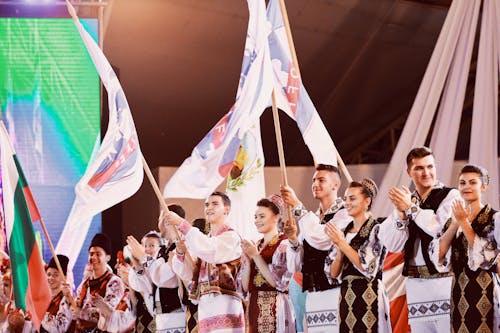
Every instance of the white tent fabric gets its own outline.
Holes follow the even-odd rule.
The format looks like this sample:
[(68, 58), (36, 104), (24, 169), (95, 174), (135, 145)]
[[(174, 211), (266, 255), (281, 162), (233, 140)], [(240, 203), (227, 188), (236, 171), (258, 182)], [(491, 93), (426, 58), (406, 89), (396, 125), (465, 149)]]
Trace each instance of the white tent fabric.
[(499, 207), (498, 168), (498, 102), (499, 50), (499, 31), (500, 19), (499, 10), (500, 5), (497, 0), (484, 0), (482, 21), (476, 78), (470, 146), (469, 161), (482, 166), (488, 170), (492, 179), (492, 183), (485, 195), (484, 202), (489, 203), (494, 207)]
[(393, 206), (387, 198), (388, 191), (391, 187), (409, 184), (411, 180), (407, 177), (405, 159), (408, 152), (414, 147), (423, 145), (431, 126), (448, 73), (458, 41), (461, 28), (465, 16), (473, 2), (469, 0), (459, 0), (452, 3), (423, 79), (406, 123), (383, 180), (376, 200), (373, 209), (375, 216), (387, 216)]
[(457, 181), (451, 179), (454, 160), (459, 131), (461, 116), (461, 112), (464, 102), (475, 36), (481, 2), (480, 0), (474, 0), (467, 3), (468, 7), (463, 18), (458, 43), (454, 53), (453, 58), (441, 101), (435, 125), (434, 126), (430, 146), (438, 160), (436, 167), (439, 180), (446, 184), (453, 184)]

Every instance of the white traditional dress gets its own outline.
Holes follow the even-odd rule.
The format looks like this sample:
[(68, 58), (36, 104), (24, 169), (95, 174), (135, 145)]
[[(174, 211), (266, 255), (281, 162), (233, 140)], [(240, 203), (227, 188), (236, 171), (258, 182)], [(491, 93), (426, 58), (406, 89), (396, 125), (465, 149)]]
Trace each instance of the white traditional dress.
[(53, 296), (46, 312), (42, 320), (40, 330), (41, 333), (45, 332), (54, 333), (63, 333), (67, 332), (70, 326), (73, 317), (72, 314), (69, 300), (60, 292)]
[[(494, 235), (496, 231), (495, 224), (500, 223), (500, 214), (486, 204), (470, 224), (475, 233), (474, 244), (470, 246), (463, 232), (459, 229), (445, 257), (439, 261), (439, 248), (440, 238), (435, 239), (429, 248), (431, 258), (439, 271), (453, 270), (454, 280), (451, 296), (452, 326), (453, 332), (500, 332), (497, 319), (499, 315), (498, 307), (499, 301), (498, 297), (499, 287), (497, 281), (497, 256), (499, 251)], [(443, 232), (449, 227), (448, 222)]]
[(306, 302), (306, 324), (310, 333), (338, 333), (338, 310), (339, 286), (336, 282), (331, 282), (324, 276), (323, 267), (324, 261), (332, 244), (331, 240), (324, 231), (325, 223), (332, 223), (342, 230), (351, 220), (343, 206), (343, 201), (339, 198), (327, 210), (320, 220), (320, 208), (315, 212), (305, 210), (302, 204), (297, 205), (293, 210), (294, 215), (298, 218), (300, 232), (299, 237), (299, 247), (294, 247), (290, 243), (287, 253), (287, 257), (289, 269), (292, 273), (301, 270), (303, 275), (303, 290), (307, 291)]
[(213, 332), (224, 332), (245, 333), (245, 320), (241, 296), (237, 293), (236, 279), (240, 266), (240, 259), (242, 252), (240, 244), (240, 236), (227, 225), (223, 225), (216, 234), (211, 233), (207, 236), (197, 229), (192, 227), (185, 219), (179, 226), (179, 231), (185, 236), (188, 252), (197, 257), (194, 269), (184, 255), (175, 254), (173, 262), (173, 270), (184, 280), (191, 280), (190, 297), (194, 302), (198, 302), (198, 333)]
[(379, 237), (383, 245), (391, 252), (400, 252), (405, 251), (405, 263), (403, 274), (407, 276), (406, 291), (410, 324), (412, 332), (434, 333), (450, 332), (450, 293), (452, 280), (449, 273), (437, 271), (429, 256), (428, 248), (431, 241), (438, 236), (447, 221), (451, 216), (452, 203), (461, 197), (458, 190), (445, 187), (441, 184), (435, 186), (424, 201), (419, 198), (418, 193), (414, 192), (412, 198), (415, 204), (412, 211), (407, 212), (407, 220), (401, 220), (396, 210), (380, 225)]

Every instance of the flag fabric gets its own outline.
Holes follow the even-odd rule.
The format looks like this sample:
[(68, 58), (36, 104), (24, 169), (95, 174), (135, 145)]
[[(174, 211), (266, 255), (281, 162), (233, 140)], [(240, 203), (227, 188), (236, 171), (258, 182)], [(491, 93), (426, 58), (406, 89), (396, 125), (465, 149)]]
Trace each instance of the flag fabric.
[(243, 138), (250, 127), (257, 121), (269, 102), (274, 83), (267, 38), (271, 29), (266, 19), (265, 0), (248, 0), (249, 21), (242, 68), (236, 101), (229, 111), (210, 131), (193, 150), (191, 156), (185, 160), (168, 182), (164, 190), (164, 197), (205, 198), (221, 183), (231, 170)]
[(337, 166), (337, 151), (333, 142), (302, 82), (298, 70), (294, 66), (279, 4), (279, 0), (270, 0), (267, 11), (267, 17), (272, 26), (272, 31), (269, 37), (269, 44), (276, 85), (275, 88), (278, 107), (295, 120), (302, 134), (304, 141), (308, 147), (313, 157), (315, 164), (325, 164)]
[(245, 134), (242, 140), (232, 167), (227, 179), (226, 192), (231, 201), (231, 209), (228, 220), (243, 239), (252, 240), (256, 241), (261, 237), (254, 223), (253, 224), (257, 201), (265, 197), (264, 160), (260, 128), (260, 123), (258, 120)]
[(41, 321), (51, 300), (51, 295), (46, 276), (40, 248), (36, 241), (33, 223), (40, 220), (40, 214), (34, 200), (18, 159), (11, 145), (9, 137), (2, 121), (0, 127), (0, 146), (3, 193), (4, 217), (12, 275), (12, 286), (16, 308), (22, 309), (31, 315), (31, 319), (34, 325), (39, 329)]
[(128, 103), (120, 83), (110, 64), (97, 44), (84, 28), (78, 19), (73, 7), (67, 1), (68, 9), (96, 68), (102, 82), (108, 93), (109, 117), (108, 128), (96, 156), (88, 166), (86, 172), (75, 187), (76, 197), (75, 202), (57, 246), (58, 253), (67, 255), (70, 259), (69, 267), (72, 267), (86, 236), (91, 219), (96, 214), (126, 199), (134, 194), (142, 184), (143, 178), (142, 156), (134, 123)]
[(388, 252), (384, 262), (382, 278), (389, 299), (390, 313), (390, 319), (393, 333), (403, 333), (410, 332), (410, 327), (408, 321), (408, 308), (406, 296), (406, 277), (402, 275), (404, 263), (404, 252)]

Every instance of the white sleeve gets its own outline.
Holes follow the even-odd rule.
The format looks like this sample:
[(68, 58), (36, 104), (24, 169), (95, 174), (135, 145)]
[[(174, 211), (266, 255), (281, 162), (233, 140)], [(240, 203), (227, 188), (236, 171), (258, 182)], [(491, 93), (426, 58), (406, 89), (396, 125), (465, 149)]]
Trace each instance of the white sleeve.
[(460, 195), (458, 190), (452, 189), (441, 203), (435, 214), (432, 209), (423, 209), (419, 208), (416, 213), (412, 214), (413, 215), (413, 219), (418, 226), (422, 230), (430, 236), (436, 238), (442, 231), (447, 221), (451, 217), (452, 211), (452, 205), (454, 201), (460, 199)]
[(130, 288), (136, 291), (141, 293), (143, 295), (150, 295), (153, 291), (152, 282), (148, 272), (146, 268), (143, 268), (142, 273), (143, 274), (139, 274), (133, 267), (129, 267), (129, 284)]
[(428, 249), (430, 261), (431, 260), (438, 272), (443, 273), (449, 272), (451, 268), (451, 257), (452, 247), (450, 246), (443, 259), (439, 261), (440, 245), (441, 237), (437, 238), (434, 238), (429, 245)]
[(177, 276), (174, 271), (170, 263), (165, 262), (164, 258), (158, 258), (153, 261), (148, 269), (149, 270), (149, 274), (153, 283), (157, 286), (161, 288), (174, 288), (178, 287), (178, 281)]
[(241, 257), (242, 252), (240, 244), (240, 236), (234, 231), (227, 231), (215, 237), (210, 237), (204, 234), (196, 228), (191, 228), (186, 235), (186, 244), (190, 253), (208, 263), (217, 264), (226, 263)]
[(174, 256), (172, 264), (172, 269), (182, 280), (187, 281), (191, 281), (193, 277), (193, 268), (190, 263), (189, 260), (186, 260), (185, 255), (180, 255), (176, 253)]
[(379, 238), (382, 244), (391, 252), (399, 252), (403, 251), (405, 244), (409, 237), (409, 233), (407, 225), (408, 221), (403, 221), (399, 219), (397, 210), (395, 208), (392, 213), (381, 223), (379, 231)]
[[(320, 218), (312, 212), (307, 212), (299, 221), (299, 226), (305, 240), (313, 247), (319, 250), (328, 251), (332, 245), (332, 242), (329, 236), (324, 232), (325, 225), (320, 223)], [(342, 230), (347, 226), (352, 219), (347, 213), (347, 209), (341, 209), (336, 212), (333, 218), (327, 222), (333, 224)]]
[[(470, 269), (474, 271), (480, 268), (486, 270), (490, 269), (496, 262), (496, 258), (499, 252), (495, 239), (494, 233), (496, 232), (496, 226), (485, 237), (481, 237), (476, 234), (474, 241), (473, 246), (468, 248), (468, 264)], [(500, 219), (500, 212), (497, 212), (493, 217), (495, 226), (499, 223)]]

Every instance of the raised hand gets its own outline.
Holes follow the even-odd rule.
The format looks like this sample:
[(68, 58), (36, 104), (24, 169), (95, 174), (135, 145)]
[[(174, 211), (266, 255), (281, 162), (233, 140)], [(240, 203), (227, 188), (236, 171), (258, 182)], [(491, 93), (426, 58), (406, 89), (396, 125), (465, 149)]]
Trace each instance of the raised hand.
[(327, 223), (326, 225), (325, 223), (325, 232), (330, 238), (334, 244), (338, 246), (340, 242), (345, 241), (345, 237), (344, 234), (338, 227), (331, 223)]
[(134, 237), (130, 235), (129, 235), (126, 240), (127, 243), (130, 248), (132, 256), (137, 260), (139, 261), (143, 260), (146, 256), (145, 250), (143, 245)]
[(284, 201), (288, 206), (292, 207), (296, 206), (299, 202), (299, 201), (293, 189), (289, 186), (285, 185), (281, 185), (280, 189), (281, 195), (281, 196)]
[(405, 186), (400, 187), (402, 188), (395, 187), (391, 188), (388, 193), (389, 198), (394, 205), (398, 211), (403, 212), (410, 207), (412, 203), (411, 198), (411, 193), (409, 189)]
[(250, 258), (251, 258), (259, 254), (256, 244), (253, 241), (243, 240), (241, 242), (241, 247), (244, 254)]

